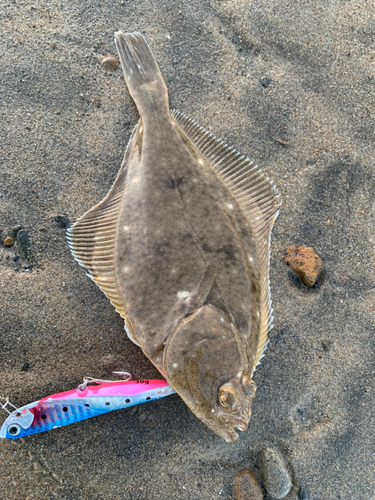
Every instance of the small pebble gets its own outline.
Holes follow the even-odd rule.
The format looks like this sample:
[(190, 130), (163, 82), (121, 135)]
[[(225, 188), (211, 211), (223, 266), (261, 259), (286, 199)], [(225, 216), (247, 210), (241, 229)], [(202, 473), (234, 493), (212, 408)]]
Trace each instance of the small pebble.
[(290, 492), (292, 485), (291, 478), (283, 458), (279, 452), (271, 448), (267, 448), (262, 451), (261, 458), (261, 468), (263, 484), (264, 487), (269, 496), (276, 500), (282, 500)]
[(15, 243), (14, 242), (13, 238), (8, 236), (8, 237), (5, 238), (3, 242), (3, 245), (7, 247), (11, 246)]
[(325, 352), (328, 352), (331, 346), (332, 342), (331, 340), (323, 340), (322, 343), (322, 347)]
[(293, 245), (288, 248), (283, 260), (299, 277), (304, 284), (310, 287), (315, 284), (322, 268), (322, 262), (318, 255), (317, 255), (312, 247), (305, 247), (298, 245)]
[(263, 493), (261, 488), (253, 472), (248, 469), (242, 469), (236, 476), (234, 480), (234, 491), (236, 500), (263, 500)]
[(268, 88), (271, 84), (272, 83), (272, 79), (268, 77), (263, 77), (260, 81), (260, 83), (264, 88)]
[(118, 59), (116, 57), (110, 56), (106, 56), (108, 57), (103, 58), (101, 62), (101, 66), (105, 69), (107, 70), (114, 71), (118, 68), (120, 63)]
[(302, 485), (299, 494), (299, 500), (310, 500), (310, 498), (308, 490), (306, 486), (307, 485)]
[(69, 219), (65, 216), (61, 215), (57, 215), (52, 218), (53, 220), (60, 228), (65, 229), (69, 227)]
[(283, 140), (279, 138), (276, 139), (276, 140), (279, 144), (283, 146), (287, 146), (288, 144), (288, 142)]
[(311, 158), (307, 160), (306, 163), (307, 166), (315, 165), (316, 163), (316, 159), (312, 158)]
[(29, 239), (28, 232), (24, 230), (20, 230), (17, 234), (17, 246), (20, 254), (23, 259), (27, 260), (29, 256), (29, 249), (30, 243)]
[(16, 238), (18, 233), (22, 228), (22, 226), (16, 226), (12, 229), (11, 234), (14, 240)]
[(34, 472), (37, 473), (41, 473), (45, 474), (45, 471), (41, 463), (37, 461), (35, 461), (34, 463), (33, 461)]
[(27, 371), (30, 367), (29, 363), (25, 362), (22, 367), (21, 370), (22, 371)]

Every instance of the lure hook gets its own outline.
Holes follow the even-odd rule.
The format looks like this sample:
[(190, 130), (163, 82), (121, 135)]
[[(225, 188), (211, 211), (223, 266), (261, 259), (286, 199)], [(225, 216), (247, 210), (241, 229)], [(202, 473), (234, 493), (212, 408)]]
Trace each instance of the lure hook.
[[(84, 391), (89, 384), (99, 384), (99, 385), (103, 383), (112, 383), (119, 382), (116, 380), (107, 380), (99, 379), (87, 376), (83, 378), (83, 383), (79, 385), (77, 389), (81, 391)], [(126, 377), (123, 381), (129, 381), (132, 377), (131, 373), (127, 372), (117, 371), (115, 371), (111, 373), (118, 375)]]
[[(3, 396), (0, 396), (0, 408), (8, 413), (8, 415), (10, 415), (14, 412), (18, 410), (18, 408), (12, 404), (9, 400), (10, 399)], [(7, 407), (7, 406), (11, 406), (13, 408), (10, 412)], [(4, 403), (1, 402), (2, 399), (6, 402)]]
[[(9, 398), (8, 398), (1, 396), (0, 397), (0, 408), (5, 411), (10, 415), (15, 411), (19, 410), (18, 409), (18, 408), (11, 403), (10, 404)], [(7, 408), (8, 405), (14, 409), (11, 411), (10, 412)], [(1, 400), (5, 400), (5, 403), (2, 403)]]

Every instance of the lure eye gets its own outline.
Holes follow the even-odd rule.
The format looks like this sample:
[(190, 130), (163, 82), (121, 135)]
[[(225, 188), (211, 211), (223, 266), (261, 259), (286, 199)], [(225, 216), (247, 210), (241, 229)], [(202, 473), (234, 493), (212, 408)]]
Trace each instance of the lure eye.
[(236, 409), (239, 403), (239, 397), (237, 393), (234, 388), (228, 386), (228, 387), (223, 386), (220, 390), (218, 400), (220, 405), (224, 408), (229, 411), (232, 411)]
[(17, 424), (11, 424), (8, 429), (8, 433), (12, 436), (16, 436), (20, 434), (21, 431), (21, 427)]

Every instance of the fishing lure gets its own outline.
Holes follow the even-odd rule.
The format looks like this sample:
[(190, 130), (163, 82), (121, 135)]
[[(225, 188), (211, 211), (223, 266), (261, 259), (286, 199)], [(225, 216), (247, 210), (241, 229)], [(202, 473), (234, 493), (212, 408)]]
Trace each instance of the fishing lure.
[[(45, 397), (38, 401), (26, 405), (18, 409), (8, 401), (10, 400), (5, 398), (5, 403), (0, 403), (0, 408), (4, 409), (9, 415), (0, 429), (0, 438), (15, 439), (65, 426), (93, 417), (113, 411), (133, 406), (165, 397), (176, 392), (163, 380), (130, 380), (131, 376), (128, 372), (112, 372), (121, 375), (126, 375), (128, 380), (114, 381), (101, 380), (88, 377), (84, 377), (84, 382), (75, 389)], [(8, 406), (13, 409), (8, 410)]]

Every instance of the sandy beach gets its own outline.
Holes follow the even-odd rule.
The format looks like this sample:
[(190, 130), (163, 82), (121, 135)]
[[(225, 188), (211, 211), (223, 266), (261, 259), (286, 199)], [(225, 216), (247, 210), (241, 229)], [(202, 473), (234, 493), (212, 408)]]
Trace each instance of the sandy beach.
[[(177, 395), (18, 440), (0, 440), (0, 491), (3, 499), (117, 500), (234, 499), (234, 476), (245, 467), (253, 471), (261, 484), (260, 453), (269, 446), (281, 452), (292, 475), (293, 487), (286, 500), (297, 500), (300, 486), (306, 484), (312, 500), (375, 500), (374, 349), (375, 178), (374, 169), (375, 39), (374, 2), (256, 0), (51, 0), (41, 1), (5, 0), (0, 6), (1, 141), (0, 164), (0, 393), (18, 406), (76, 387), (85, 375), (108, 379), (114, 370), (130, 371), (135, 379), (160, 378), (160, 374), (125, 334), (122, 318), (70, 254), (65, 229), (106, 195), (118, 172), (132, 130), (138, 120), (138, 112), (126, 88), (121, 70), (109, 71), (100, 65), (105, 56), (115, 56), (114, 31), (142, 32), (153, 51), (168, 88), (171, 109), (177, 109), (257, 163), (278, 187), (283, 203), (272, 233), (270, 279), (274, 324), (266, 354), (253, 377), (258, 387), (249, 428), (236, 443), (225, 443), (198, 420)], [(317, 285), (307, 289), (282, 261), (287, 248), (295, 244), (313, 247), (324, 263)], [(30, 243), (23, 252), (20, 232), (26, 232)], [(6, 237), (14, 239), (14, 245), (4, 246)]]

